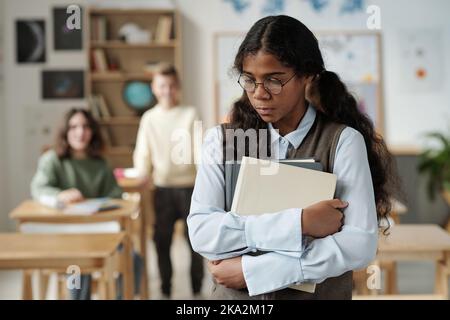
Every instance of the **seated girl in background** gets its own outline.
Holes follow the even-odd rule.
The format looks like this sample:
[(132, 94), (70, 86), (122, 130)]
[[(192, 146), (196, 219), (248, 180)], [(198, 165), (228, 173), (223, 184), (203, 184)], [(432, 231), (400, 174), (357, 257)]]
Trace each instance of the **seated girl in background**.
[[(47, 205), (58, 207), (63, 206), (89, 198), (109, 197), (114, 198), (121, 198), (122, 190), (118, 185), (111, 169), (102, 156), (104, 145), (98, 124), (89, 111), (81, 108), (73, 108), (66, 113), (63, 124), (57, 135), (55, 148), (44, 153), (39, 160), (38, 168), (31, 182), (31, 192), (33, 199)], [(110, 232), (119, 231), (116, 222), (115, 224), (117, 229), (111, 228), (111, 223), (74, 225), (64, 225), (65, 229), (61, 229), (61, 225), (51, 226), (48, 230), (63, 232)], [(81, 289), (71, 289), (71, 299), (82, 300), (90, 298), (91, 275), (81, 275)], [(138, 288), (141, 262), (138, 255), (134, 253), (135, 288)], [(31, 231), (36, 233), (36, 227)]]
[(88, 110), (73, 108), (66, 114), (63, 126), (58, 133), (55, 148), (44, 153), (39, 160), (38, 169), (31, 183), (31, 192), (34, 199), (45, 204), (61, 204), (66, 205), (89, 198), (107, 197), (120, 198), (123, 190), (118, 186), (112, 171), (102, 156), (104, 143), (97, 123)]

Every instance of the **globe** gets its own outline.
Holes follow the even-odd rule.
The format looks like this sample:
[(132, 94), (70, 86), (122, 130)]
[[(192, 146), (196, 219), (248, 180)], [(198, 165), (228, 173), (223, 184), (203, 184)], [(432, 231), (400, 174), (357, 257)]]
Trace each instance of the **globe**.
[(154, 97), (151, 89), (149, 84), (145, 82), (139, 81), (131, 81), (126, 83), (124, 88), (123, 95), (124, 101), (132, 108), (138, 111), (142, 111), (151, 107)]

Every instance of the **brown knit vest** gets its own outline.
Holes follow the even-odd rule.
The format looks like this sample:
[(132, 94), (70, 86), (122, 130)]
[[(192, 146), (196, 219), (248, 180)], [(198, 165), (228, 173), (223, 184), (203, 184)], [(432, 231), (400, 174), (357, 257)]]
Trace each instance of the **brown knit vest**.
[[(266, 294), (249, 297), (247, 289), (238, 290), (230, 289), (215, 283), (214, 283), (211, 299), (249, 299), (253, 300), (276, 299), (300, 300), (351, 299), (352, 295), (352, 271), (349, 271), (339, 276), (327, 279), (321, 283), (316, 285), (316, 289), (313, 294), (288, 288)], [(326, 172), (333, 172), (334, 161), (337, 144), (341, 133), (345, 127), (345, 125), (332, 122), (321, 113), (317, 112), (315, 121), (299, 147), (288, 155), (288, 158), (313, 158), (321, 163)], [(227, 125), (222, 125), (222, 132), (230, 127)], [(227, 206), (229, 209), (229, 201), (230, 197), (228, 197)]]

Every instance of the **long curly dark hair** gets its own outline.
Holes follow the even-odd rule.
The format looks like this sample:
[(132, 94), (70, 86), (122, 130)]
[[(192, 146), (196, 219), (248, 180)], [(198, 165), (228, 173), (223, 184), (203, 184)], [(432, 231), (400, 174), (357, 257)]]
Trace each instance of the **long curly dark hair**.
[(69, 129), (69, 122), (72, 117), (80, 112), (85, 117), (90, 128), (92, 132), (91, 140), (87, 149), (87, 155), (92, 158), (102, 158), (103, 153), (105, 145), (100, 131), (100, 127), (98, 123), (92, 115), (90, 111), (82, 108), (72, 108), (65, 114), (63, 122), (57, 133), (56, 138), (55, 144), (54, 148), (57, 154), (60, 159), (67, 158), (71, 158), (71, 149), (69, 145), (67, 136)]
[[(325, 70), (324, 63), (317, 39), (313, 34), (303, 23), (289, 16), (280, 15), (265, 17), (256, 22), (249, 31), (239, 48), (234, 63), (234, 70), (240, 73), (243, 71), (243, 60), (249, 55), (253, 55), (262, 50), (266, 53), (274, 55), (284, 65), (294, 69), (297, 75), (310, 76), (318, 76), (318, 91), (320, 98), (321, 112), (332, 121), (344, 124), (355, 129), (361, 133), (365, 141), (374, 190), (378, 221), (386, 218), (391, 210), (391, 202), (390, 195), (398, 188), (399, 184), (392, 158), (382, 137), (376, 132), (370, 119), (358, 109), (356, 100), (348, 91), (345, 85), (336, 73)], [(250, 128), (261, 129), (268, 127), (251, 105), (246, 93), (244, 91), (241, 98), (235, 102), (230, 114), (230, 127), (246, 129)]]

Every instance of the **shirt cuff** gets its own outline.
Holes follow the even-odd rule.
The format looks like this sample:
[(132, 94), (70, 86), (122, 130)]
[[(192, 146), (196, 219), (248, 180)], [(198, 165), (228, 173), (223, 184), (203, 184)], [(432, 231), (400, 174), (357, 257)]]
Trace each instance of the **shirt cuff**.
[(56, 190), (52, 191), (49, 191), (48, 194), (39, 196), (38, 202), (46, 206), (48, 206), (52, 208), (56, 208), (61, 209), (65, 206), (62, 202), (58, 200), (57, 195), (60, 191)]
[(242, 258), (242, 264), (243, 272), (247, 287), (250, 296), (266, 293), (286, 288), (294, 284), (300, 284), (304, 279), (299, 259), (285, 256), (272, 252), (271, 252), (257, 256), (243, 255)]
[(247, 217), (245, 224), (245, 233), (247, 246), (250, 248), (254, 248), (263, 251), (302, 251), (302, 232), (301, 219), (302, 209), (298, 208), (292, 208), (275, 213), (271, 213), (259, 215), (252, 215)]

